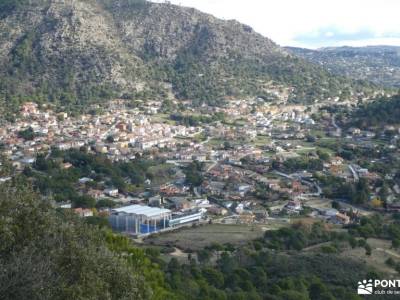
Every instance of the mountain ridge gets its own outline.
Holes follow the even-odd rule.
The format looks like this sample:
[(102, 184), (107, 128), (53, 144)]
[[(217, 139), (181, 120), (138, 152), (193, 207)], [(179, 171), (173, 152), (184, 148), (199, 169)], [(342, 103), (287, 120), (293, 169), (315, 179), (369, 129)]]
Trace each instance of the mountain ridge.
[(228, 97), (260, 96), (268, 98), (270, 89), (290, 89), (289, 101), (310, 102), (323, 98), (340, 96), (343, 90), (362, 90), (363, 85), (330, 74), (321, 68), (289, 53), (269, 39), (257, 33), (250, 27), (235, 21), (224, 21), (194, 9), (163, 3), (154, 3), (141, 0), (91, 0), (87, 1), (77, 0), (64, 1), (54, 0), (1, 0), (0, 5), (3, 12), (0, 18), (0, 62), (3, 66), (0, 70), (0, 89), (4, 105), (15, 107), (22, 101), (32, 99), (38, 102), (74, 107), (81, 107), (93, 102), (114, 97), (163, 99), (170, 93), (176, 98), (193, 100), (197, 104), (205, 102), (214, 105)]
[(349, 46), (319, 48), (315, 50), (295, 47), (285, 47), (286, 50), (313, 63), (319, 64), (332, 73), (352, 78), (358, 80), (365, 80), (391, 88), (396, 88), (400, 87), (400, 47), (394, 46), (380, 45), (382, 46), (349, 47)]

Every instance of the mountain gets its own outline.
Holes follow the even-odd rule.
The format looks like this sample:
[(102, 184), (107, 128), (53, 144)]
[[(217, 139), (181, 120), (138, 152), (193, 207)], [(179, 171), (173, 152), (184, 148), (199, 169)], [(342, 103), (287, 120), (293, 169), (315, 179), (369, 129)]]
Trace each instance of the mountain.
[(348, 91), (363, 90), (365, 86), (331, 74), (320, 67), (288, 53), (269, 39), (255, 32), (249, 26), (233, 21), (224, 21), (191, 8), (177, 6), (166, 3), (153, 3), (142, 0), (0, 0), (0, 94), (5, 106), (15, 109), (21, 101), (30, 100), (44, 103), (48, 102), (77, 109), (93, 102), (114, 97), (122, 97), (128, 99), (162, 99), (169, 97), (194, 100), (196, 105), (205, 101), (211, 104), (218, 104), (221, 100), (231, 97), (260, 96), (268, 98), (273, 90), (287, 91), (291, 102), (311, 102), (317, 99), (352, 94)]
[(376, 84), (391, 87), (400, 87), (400, 47), (392, 46), (369, 46), (365, 47), (338, 47), (322, 48), (317, 50), (313, 50), (301, 48), (287, 47), (286, 50), (307, 60), (325, 67), (329, 72), (356, 79), (367, 80)]

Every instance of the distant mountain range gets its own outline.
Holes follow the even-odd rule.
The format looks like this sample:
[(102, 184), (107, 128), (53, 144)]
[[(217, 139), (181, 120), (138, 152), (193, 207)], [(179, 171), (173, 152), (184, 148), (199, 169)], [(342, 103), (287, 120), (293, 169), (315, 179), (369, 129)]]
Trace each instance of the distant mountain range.
[(320, 65), (332, 73), (357, 79), (367, 80), (376, 84), (391, 87), (400, 87), (400, 47), (392, 46), (370, 46), (366, 47), (332, 47), (315, 50), (311, 50), (302, 48), (286, 47), (287, 51), (299, 56), (309, 61)]
[(333, 76), (323, 68), (297, 57), (256, 32), (248, 26), (235, 21), (224, 21), (196, 10), (164, 3), (153, 3), (142, 0), (0, 0), (0, 98), (6, 106), (17, 107), (18, 103), (27, 99), (45, 103), (50, 102), (73, 108), (84, 107), (89, 103), (114, 97), (122, 97), (128, 99), (160, 99), (171, 98), (192, 100), (196, 103), (218, 104), (221, 100), (233, 97), (259, 96), (269, 98), (276, 90), (287, 94), (289, 101), (307, 103), (330, 97), (355, 95), (355, 91), (366, 92), (369, 84), (352, 81), (340, 76)]

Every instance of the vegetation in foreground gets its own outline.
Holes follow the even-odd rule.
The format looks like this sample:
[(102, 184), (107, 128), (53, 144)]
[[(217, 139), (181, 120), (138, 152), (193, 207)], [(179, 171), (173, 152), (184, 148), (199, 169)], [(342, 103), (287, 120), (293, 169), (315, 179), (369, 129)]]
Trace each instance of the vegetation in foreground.
[[(0, 298), (6, 299), (230, 299), (361, 299), (354, 294), (356, 279), (374, 278), (380, 275), (368, 269), (362, 264), (349, 259), (344, 259), (327, 249), (319, 253), (304, 253), (297, 251), (316, 243), (330, 241), (334, 243), (352, 241), (354, 237), (380, 236), (387, 237), (398, 236), (398, 223), (395, 218), (389, 226), (379, 226), (381, 222), (377, 219), (366, 220), (346, 234), (327, 232), (323, 226), (316, 224), (311, 227), (296, 227), (267, 232), (264, 237), (241, 247), (214, 245), (198, 251), (195, 258), (190, 256), (187, 263), (181, 264), (174, 259), (166, 264), (160, 257), (158, 251), (151, 249), (141, 250), (135, 247), (128, 238), (111, 233), (106, 227), (98, 227), (88, 224), (66, 210), (57, 210), (36, 195), (26, 182), (16, 181), (0, 185), (0, 260), (3, 267), (0, 276)], [(218, 254), (216, 261), (210, 261), (210, 253)], [(395, 238), (392, 246), (396, 246)]]

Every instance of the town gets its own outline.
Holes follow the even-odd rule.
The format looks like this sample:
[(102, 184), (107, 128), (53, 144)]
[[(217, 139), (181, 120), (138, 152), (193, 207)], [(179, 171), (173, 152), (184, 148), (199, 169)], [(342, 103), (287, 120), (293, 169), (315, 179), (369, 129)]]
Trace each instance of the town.
[(253, 300), (341, 300), (384, 299), (400, 293), (400, 37), (399, 1), (296, 1), (104, 0), (0, 0), (0, 300), (34, 299)]
[[(55, 112), (49, 107), (40, 107), (31, 101), (22, 105), (19, 118), (13, 123), (5, 123), (0, 130), (0, 139), (3, 156), (1, 183), (10, 180), (13, 174), (24, 173), (33, 176), (48, 169), (39, 167), (46, 160), (56, 162), (61, 174), (80, 167), (63, 154), (73, 151), (82, 151), (94, 157), (100, 156), (110, 162), (121, 164), (143, 160), (158, 161), (152, 172), (147, 171), (138, 182), (129, 175), (116, 180), (98, 174), (93, 170), (70, 185), (78, 195), (88, 197), (92, 201), (77, 201), (56, 195), (57, 191), (53, 190), (45, 196), (53, 198), (55, 206), (72, 209), (82, 217), (100, 216), (108, 219), (113, 229), (135, 237), (141, 237), (194, 224), (244, 224), (268, 227), (284, 224), (300, 218), (314, 219), (338, 225), (347, 225), (359, 221), (360, 217), (384, 209), (398, 210), (400, 189), (394, 178), (395, 174), (372, 171), (359, 165), (360, 157), (356, 159), (348, 154), (365, 151), (398, 153), (399, 129), (393, 127), (384, 130), (394, 132), (388, 140), (384, 132), (365, 131), (354, 127), (343, 129), (336, 123), (335, 116), (319, 104), (314, 106), (272, 104), (262, 98), (251, 100), (234, 100), (219, 108), (204, 106), (200, 109), (210, 118), (198, 118), (190, 111), (190, 103), (185, 103), (179, 115), (165, 109), (165, 103), (147, 103), (131, 108), (122, 100), (115, 100), (102, 112), (71, 117), (65, 112)], [(365, 198), (356, 200), (342, 190), (351, 186), (362, 189), (356, 193), (366, 193)], [(389, 185), (375, 184), (384, 180), (393, 184)], [(6, 164), (14, 171), (6, 172)], [(339, 144), (343, 144), (343, 149), (335, 149)], [(379, 163), (375, 158), (368, 163)]]

